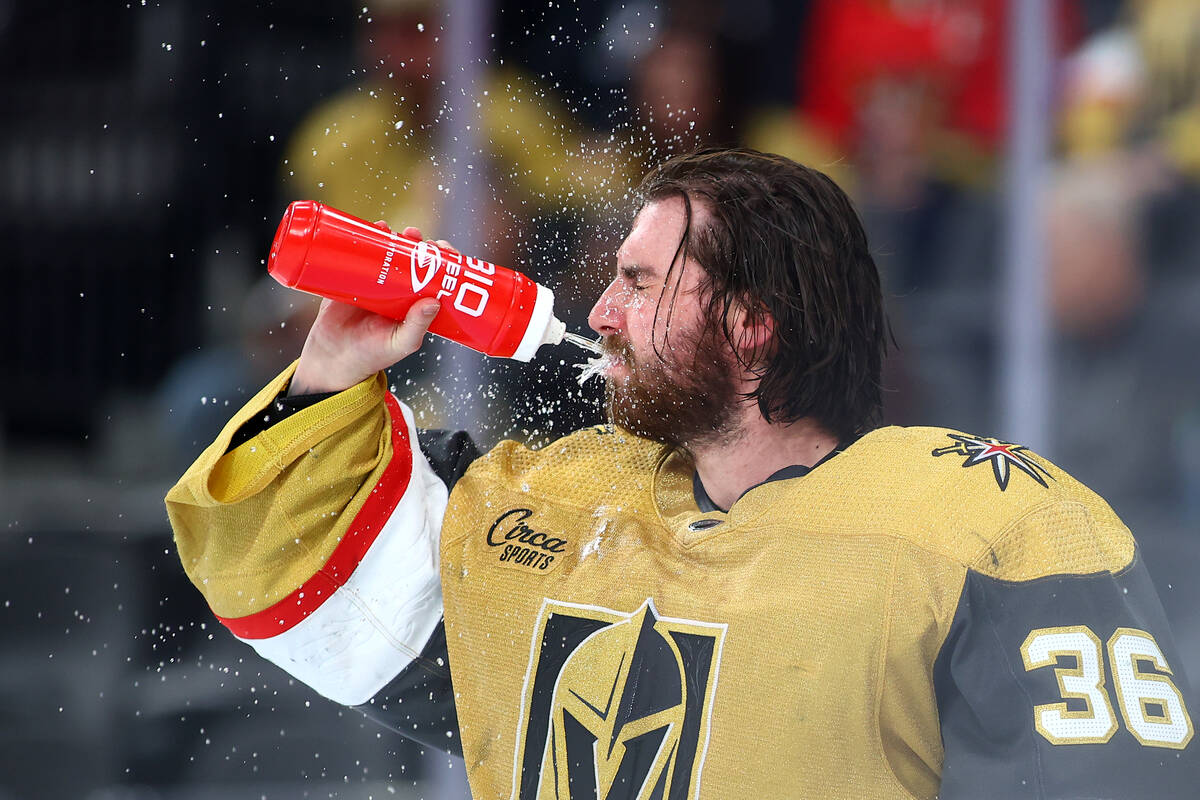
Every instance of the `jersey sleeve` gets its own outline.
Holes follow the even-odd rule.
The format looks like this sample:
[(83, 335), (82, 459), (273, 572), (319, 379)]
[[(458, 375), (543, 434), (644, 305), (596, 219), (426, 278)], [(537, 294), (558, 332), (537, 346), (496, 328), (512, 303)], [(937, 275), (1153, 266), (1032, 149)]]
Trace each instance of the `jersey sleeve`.
[[(386, 390), (383, 374), (276, 419), (260, 431), (262, 418), (291, 377), (291, 367), (247, 404), (169, 492), (166, 503), (183, 567), (221, 622), (238, 638), (324, 696), (343, 704), (361, 707), (379, 699), (400, 699), (414, 681), (396, 683), (402, 676), (426, 674), (436, 666), (442, 606), (437, 546), (450, 485), (477, 453), (465, 434), (418, 434), (411, 411)], [(432, 698), (429, 680), (420, 684), (431, 723), (440, 724), (453, 703), (445, 657), (441, 658), (445, 679), (435, 687), (445, 695)], [(254, 434), (234, 440), (244, 427)]]
[(1123, 569), (1082, 574), (1063, 574), (1007, 581), (978, 570), (968, 570), (957, 609), (933, 671), (944, 756), (939, 797), (943, 800), (1022, 797), (1053, 798), (1150, 798), (1191, 796), (1200, 784), (1200, 750), (1194, 740), (1191, 695), (1163, 610), (1138, 551)]

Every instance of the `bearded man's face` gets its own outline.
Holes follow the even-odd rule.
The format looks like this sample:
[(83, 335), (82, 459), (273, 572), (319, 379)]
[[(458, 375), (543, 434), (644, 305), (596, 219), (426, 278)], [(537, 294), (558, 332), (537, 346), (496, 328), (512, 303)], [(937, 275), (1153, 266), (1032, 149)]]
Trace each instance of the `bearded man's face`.
[[(739, 397), (735, 361), (717, 323), (707, 319), (702, 287), (703, 267), (690, 260), (678, 264), (676, 256), (684, 229), (685, 211), (682, 198), (666, 198), (645, 205), (617, 254), (617, 275), (589, 314), (589, 325), (604, 337), (607, 411), (610, 421), (639, 436), (687, 449), (730, 434)], [(693, 205), (693, 225), (702, 224), (703, 209)]]

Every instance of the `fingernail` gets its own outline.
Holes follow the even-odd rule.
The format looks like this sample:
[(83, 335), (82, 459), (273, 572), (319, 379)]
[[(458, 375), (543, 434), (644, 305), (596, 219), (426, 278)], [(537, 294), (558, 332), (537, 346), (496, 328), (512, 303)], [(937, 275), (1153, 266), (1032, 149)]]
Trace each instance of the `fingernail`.
[(427, 317), (433, 317), (439, 310), (440, 306), (435, 304), (429, 304), (424, 307), (421, 311), (422, 314)]

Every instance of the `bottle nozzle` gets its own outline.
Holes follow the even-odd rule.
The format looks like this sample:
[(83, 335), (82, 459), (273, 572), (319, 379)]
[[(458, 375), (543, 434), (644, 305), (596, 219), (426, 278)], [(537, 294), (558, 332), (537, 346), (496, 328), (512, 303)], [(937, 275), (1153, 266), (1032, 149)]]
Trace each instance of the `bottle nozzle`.
[(541, 344), (558, 344), (562, 342), (567, 333), (565, 323), (557, 318), (552, 316), (546, 326), (544, 335)]
[(556, 345), (565, 341), (597, 354), (602, 351), (600, 344), (583, 336), (566, 331), (566, 323), (554, 316), (552, 308), (553, 293), (548, 289), (538, 284), (538, 299), (531, 315), (529, 323), (520, 345), (511, 357), (521, 361), (529, 361), (540, 347), (547, 344)]

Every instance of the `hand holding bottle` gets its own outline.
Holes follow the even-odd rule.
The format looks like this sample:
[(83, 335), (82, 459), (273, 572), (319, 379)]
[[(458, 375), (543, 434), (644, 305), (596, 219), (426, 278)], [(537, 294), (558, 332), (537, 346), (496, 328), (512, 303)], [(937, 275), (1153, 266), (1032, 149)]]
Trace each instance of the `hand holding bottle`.
[[(344, 390), (416, 352), (422, 345), (426, 332), (441, 306), (436, 300), (429, 298), (420, 299), (409, 308), (403, 320), (399, 321), (351, 304), (326, 298), (322, 302), (317, 316), (310, 330), (288, 392), (292, 395)], [(420, 240), (423, 236), (417, 228), (409, 227), (402, 232), (404, 236)], [(386, 223), (379, 221), (376, 226), (388, 232)], [(452, 249), (446, 241), (438, 241), (439, 246)]]

